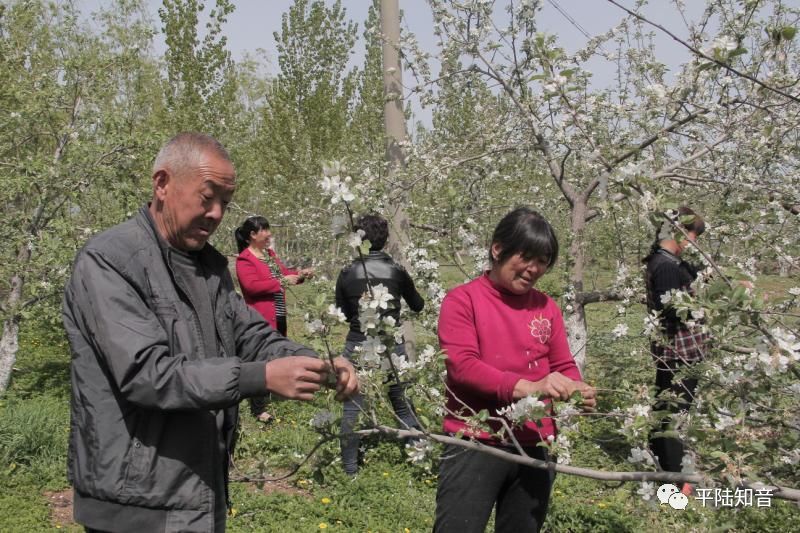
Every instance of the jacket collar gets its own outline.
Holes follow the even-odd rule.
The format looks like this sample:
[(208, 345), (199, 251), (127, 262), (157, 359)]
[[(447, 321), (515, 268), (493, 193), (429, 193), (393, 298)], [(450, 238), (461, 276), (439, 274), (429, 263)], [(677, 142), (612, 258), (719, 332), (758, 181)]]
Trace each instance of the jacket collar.
[(379, 251), (375, 251), (371, 250), (366, 257), (366, 259), (390, 259), (390, 258), (389, 254), (381, 250)]
[(676, 264), (680, 264), (682, 261), (682, 259), (668, 250), (664, 248), (659, 248), (656, 252), (657, 254), (661, 255)]

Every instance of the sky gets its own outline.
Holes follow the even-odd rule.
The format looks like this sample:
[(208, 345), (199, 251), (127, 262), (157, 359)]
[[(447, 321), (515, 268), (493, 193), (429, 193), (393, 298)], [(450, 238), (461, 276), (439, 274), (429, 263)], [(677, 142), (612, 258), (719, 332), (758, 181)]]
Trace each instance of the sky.
[[(273, 33), (280, 30), (281, 16), (293, 4), (293, 0), (234, 0), (236, 9), (229, 17), (224, 29), (233, 58), (240, 59), (247, 54), (255, 54), (260, 49), (264, 51), (267, 74), (275, 74), (277, 70), (277, 54)], [(608, 30), (621, 20), (625, 13), (606, 0), (544, 0), (540, 23), (544, 31), (558, 35), (560, 44), (569, 52), (575, 51), (587, 42), (586, 34), (593, 36)], [(436, 38), (433, 33), (433, 18), (426, 0), (398, 0), (404, 15), (403, 27), (414, 34), (423, 50), (436, 52)], [(686, 26), (669, 0), (655, 0), (644, 10), (648, 17), (681, 36), (687, 35)], [(661, 33), (656, 40), (658, 50), (663, 51), (660, 60), (674, 69), (689, 58), (688, 52)], [(341, 0), (348, 16), (359, 24), (360, 36), (371, 0)], [(612, 81), (611, 66), (598, 63), (594, 75), (595, 83), (601, 84)], [(430, 110), (421, 109), (418, 102), (411, 101), (415, 119), (430, 125)], [(107, 3), (102, 0), (78, 0), (84, 12), (88, 13)], [(147, 0), (154, 22), (161, 27), (157, 12), (162, 0)], [(353, 64), (360, 64), (363, 58), (363, 47), (359, 44), (352, 58)], [(702, 2), (689, 0), (689, 9), (698, 12)], [(163, 39), (156, 38), (156, 53), (161, 54), (164, 48)], [(403, 73), (407, 87), (415, 84), (407, 71)], [(622, 0), (623, 4), (633, 6), (634, 0)], [(206, 0), (207, 10), (213, 5), (214, 0)], [(497, 6), (504, 6), (507, 2), (497, 0)], [(327, 4), (333, 4), (333, 0), (325, 0)], [(439, 68), (434, 64), (433, 73)]]

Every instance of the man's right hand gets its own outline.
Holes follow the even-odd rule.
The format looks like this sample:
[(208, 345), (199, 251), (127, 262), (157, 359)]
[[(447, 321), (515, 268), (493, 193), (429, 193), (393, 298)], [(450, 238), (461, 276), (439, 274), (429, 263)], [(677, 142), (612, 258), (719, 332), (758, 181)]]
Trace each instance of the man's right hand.
[(316, 392), (320, 390), (321, 386), (327, 379), (328, 364), (320, 359), (307, 356), (294, 356), (275, 359), (266, 363), (266, 383), (268, 391), (289, 399), (304, 400), (311, 400)]

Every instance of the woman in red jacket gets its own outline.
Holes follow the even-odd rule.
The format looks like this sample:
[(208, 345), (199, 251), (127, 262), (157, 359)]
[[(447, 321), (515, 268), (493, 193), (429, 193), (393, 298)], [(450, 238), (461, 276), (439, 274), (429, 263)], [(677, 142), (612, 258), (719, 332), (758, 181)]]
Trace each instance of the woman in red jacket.
[[(486, 445), (517, 453), (510, 441), (470, 427), (465, 418), (484, 409), (496, 418), (506, 406), (529, 396), (548, 403), (554, 400), (567, 400), (576, 389), (582, 393), (585, 408), (590, 409), (595, 405), (595, 390), (583, 382), (569, 348), (561, 312), (552, 298), (534, 288), (536, 283), (554, 264), (558, 255), (558, 243), (551, 225), (535, 211), (522, 207), (507, 214), (496, 227), (489, 250), (490, 267), (483, 275), (450, 291), (442, 303), (438, 327), (440, 346), (447, 354), (447, 413), (444, 418), (444, 430), (451, 434), (475, 439)], [(496, 506), (495, 532), (539, 531), (545, 518), (553, 479), (549, 471), (506, 461), (488, 454), (449, 445), (441, 456), (434, 532), (483, 532), (492, 510)], [(529, 421), (514, 430), (514, 436), (528, 456), (542, 460), (549, 460), (546, 449), (536, 445), (555, 435), (555, 423), (550, 417), (535, 421)], [(496, 432), (501, 426), (491, 422)]]
[[(282, 281), (290, 285), (301, 283), (313, 274), (313, 270), (309, 269), (294, 270), (286, 267), (281, 261), (270, 246), (272, 235), (268, 220), (261, 216), (248, 217), (234, 233), (239, 251), (236, 263), (236, 272), (245, 302), (259, 312), (269, 324), (283, 335), (287, 336), (287, 320), (285, 294)], [(252, 398), (250, 404), (252, 413), (262, 422), (269, 422), (272, 416), (264, 410), (265, 398)]]

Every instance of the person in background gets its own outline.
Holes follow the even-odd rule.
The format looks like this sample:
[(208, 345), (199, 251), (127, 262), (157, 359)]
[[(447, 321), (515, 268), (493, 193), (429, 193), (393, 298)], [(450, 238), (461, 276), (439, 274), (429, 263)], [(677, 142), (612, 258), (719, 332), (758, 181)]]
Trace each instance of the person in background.
[[(269, 324), (283, 335), (287, 337), (287, 317), (285, 291), (283, 284), (296, 285), (313, 276), (313, 269), (292, 270), (286, 267), (271, 247), (272, 235), (268, 220), (261, 216), (250, 216), (234, 232), (239, 252), (236, 262), (236, 272), (245, 302), (259, 312)], [(267, 397), (254, 397), (249, 399), (251, 412), (260, 422), (269, 423), (273, 416), (265, 410)]]
[(237, 295), (225, 257), (207, 242), (219, 225), (236, 188), (236, 175), (229, 154), (216, 139), (200, 133), (181, 133), (166, 143), (157, 156), (152, 169), (153, 199), (132, 218), (92, 238), (77, 255), (64, 293), (63, 321), (72, 354), (68, 478), (74, 489), (74, 519), (89, 531), (139, 532), (148, 531), (224, 532), (226, 526), (229, 458), (234, 445), (240, 399), (272, 392), (291, 399), (311, 400), (332, 371), (336, 373), (340, 399), (357, 392), (358, 385), (354, 367), (343, 357), (333, 361), (334, 369), (313, 351), (280, 335)]
[[(380, 319), (390, 317), (400, 326), (401, 297), (413, 312), (419, 312), (424, 308), (424, 302), (407, 271), (382, 250), (388, 238), (388, 222), (378, 215), (369, 214), (360, 217), (356, 222), (355, 229), (365, 232), (363, 238), (370, 241), (370, 253), (362, 259), (357, 258), (340, 272), (335, 289), (336, 305), (341, 309), (350, 325), (345, 344), (344, 356), (351, 360), (356, 349), (366, 338), (359, 321), (359, 300), (368, 290), (367, 284), (374, 287), (380, 284), (387, 288), (392, 298), (387, 309), (380, 309)], [(344, 402), (341, 426), (341, 449), (343, 468), (348, 475), (354, 476), (358, 470), (359, 437), (352, 432), (363, 403), (363, 397), (359, 394)], [(403, 384), (393, 382), (389, 387), (389, 398), (394, 411), (404, 428), (420, 429), (413, 407), (406, 398)], [(398, 344), (394, 352), (400, 356), (406, 356), (405, 344)]]
[[(683, 228), (685, 234), (676, 239), (674, 233), (678, 231), (667, 221), (661, 226), (648, 256), (642, 259), (646, 266), (645, 282), (647, 307), (649, 312), (656, 311), (660, 313), (660, 330), (664, 341), (651, 342), (651, 351), (656, 367), (656, 397), (669, 390), (679, 398), (678, 402), (659, 399), (654, 406), (655, 411), (667, 410), (673, 413), (688, 410), (693, 401), (698, 379), (689, 377), (675, 381), (676, 374), (702, 360), (706, 350), (707, 336), (698, 328), (689, 327), (678, 317), (674, 308), (664, 304), (662, 297), (671, 291), (677, 290), (691, 292), (691, 285), (698, 273), (697, 267), (681, 259), (682, 252), (705, 231), (705, 223), (702, 217), (686, 206), (681, 206), (677, 211), (676, 224)], [(684, 446), (680, 439), (660, 436), (650, 438), (650, 446), (662, 469), (671, 472), (681, 472)], [(667, 431), (673, 421), (668, 416), (662, 423), (661, 431)], [(689, 484), (683, 484), (682, 491), (688, 495), (692, 489)]]
[[(502, 416), (497, 411), (523, 398), (533, 396), (548, 404), (554, 400), (567, 400), (576, 391), (581, 391), (585, 410), (595, 407), (595, 389), (583, 382), (568, 345), (561, 311), (553, 299), (534, 288), (537, 282), (556, 262), (559, 248), (553, 228), (539, 213), (522, 206), (505, 215), (494, 230), (489, 249), (490, 268), (479, 277), (450, 291), (443, 300), (438, 326), (440, 346), (447, 356), (446, 363), (447, 404), (443, 425), (445, 432), (473, 439), (511, 453), (518, 453), (512, 443), (487, 432), (471, 430), (465, 418), (486, 409), (494, 417)], [(547, 512), (553, 478), (553, 472), (507, 461), (481, 452), (449, 444), (442, 454), (437, 492), (434, 532), (483, 532), (495, 506), (495, 532), (535, 532), (541, 528)], [(550, 417), (514, 428), (514, 436), (529, 457), (550, 461), (547, 449), (536, 445), (555, 435), (555, 423)], [(501, 427), (499, 423), (489, 422), (495, 434)]]

